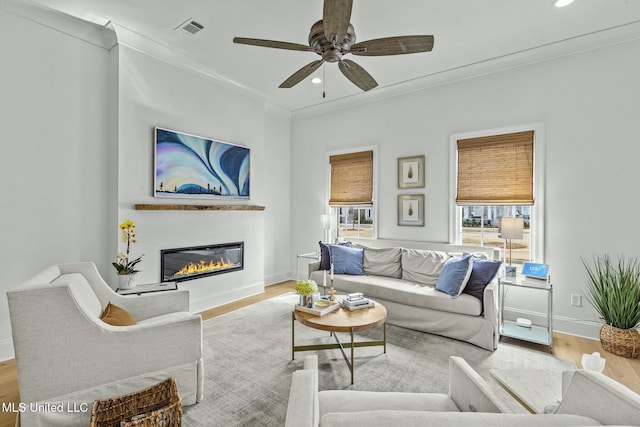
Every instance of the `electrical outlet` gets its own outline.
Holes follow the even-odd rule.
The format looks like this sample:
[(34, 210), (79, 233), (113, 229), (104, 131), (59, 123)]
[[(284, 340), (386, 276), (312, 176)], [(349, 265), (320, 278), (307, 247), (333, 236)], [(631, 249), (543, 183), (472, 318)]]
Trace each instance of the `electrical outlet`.
[(571, 300), (570, 305), (573, 306), (581, 307), (582, 303), (581, 302), (581, 295), (579, 294), (571, 294)]

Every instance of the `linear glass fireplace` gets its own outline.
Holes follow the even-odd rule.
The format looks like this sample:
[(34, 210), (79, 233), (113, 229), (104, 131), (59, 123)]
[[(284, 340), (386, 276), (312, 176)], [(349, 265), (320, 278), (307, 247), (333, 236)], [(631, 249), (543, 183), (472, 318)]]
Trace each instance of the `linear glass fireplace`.
[(179, 282), (233, 271), (242, 270), (244, 266), (244, 242), (236, 242), (232, 243), (216, 244), (202, 246), (182, 248), (165, 249), (161, 251), (161, 273), (162, 281), (175, 281)]

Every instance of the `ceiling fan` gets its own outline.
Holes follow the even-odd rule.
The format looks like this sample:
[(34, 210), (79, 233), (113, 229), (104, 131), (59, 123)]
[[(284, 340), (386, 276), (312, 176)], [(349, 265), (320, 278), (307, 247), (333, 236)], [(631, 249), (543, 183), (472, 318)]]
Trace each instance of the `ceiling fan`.
[(433, 35), (420, 35), (400, 36), (375, 39), (357, 43), (353, 26), (350, 22), (353, 0), (324, 0), (323, 13), (323, 18), (312, 25), (308, 39), (309, 45), (270, 40), (238, 37), (233, 38), (234, 43), (264, 47), (299, 51), (314, 52), (323, 58), (306, 65), (294, 73), (278, 87), (283, 88), (291, 88), (309, 76), (325, 62), (333, 63), (337, 62), (340, 70), (344, 76), (365, 92), (379, 85), (365, 69), (353, 61), (342, 57), (349, 53), (362, 56), (381, 56), (428, 52), (433, 49), (434, 39)]

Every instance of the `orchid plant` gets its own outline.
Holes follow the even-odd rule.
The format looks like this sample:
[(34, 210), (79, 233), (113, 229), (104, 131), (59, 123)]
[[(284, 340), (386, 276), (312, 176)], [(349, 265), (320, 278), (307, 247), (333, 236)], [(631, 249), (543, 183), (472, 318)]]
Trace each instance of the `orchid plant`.
[(135, 267), (141, 260), (143, 255), (133, 260), (129, 260), (131, 244), (136, 243), (135, 224), (132, 220), (126, 220), (119, 225), (121, 233), (121, 242), (126, 243), (126, 252), (119, 252), (116, 257), (117, 261), (112, 263), (119, 275), (125, 275), (134, 274), (138, 272)]

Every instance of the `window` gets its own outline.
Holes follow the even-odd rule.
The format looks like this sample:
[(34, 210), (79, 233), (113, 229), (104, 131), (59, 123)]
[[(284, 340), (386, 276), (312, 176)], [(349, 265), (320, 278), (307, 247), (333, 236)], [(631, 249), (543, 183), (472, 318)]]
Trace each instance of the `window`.
[[(461, 206), (460, 240), (462, 244), (495, 247), (511, 251), (513, 264), (519, 264), (532, 259), (531, 250), (531, 206)], [(503, 217), (521, 217), (524, 221), (523, 239), (513, 239), (508, 243), (499, 235), (499, 220)]]
[[(531, 260), (544, 263), (542, 247), (543, 223), (543, 200), (542, 187), (543, 175), (540, 161), (543, 154), (542, 125), (534, 125), (526, 129), (515, 129), (503, 132), (499, 130), (478, 135), (466, 134), (451, 137), (452, 161), (452, 208), (453, 218), (450, 239), (454, 243), (495, 247), (511, 251), (513, 264), (519, 264)], [(501, 217), (518, 217), (524, 219), (523, 239), (514, 239), (509, 244), (499, 235), (499, 222)]]
[(374, 238), (373, 227), (373, 209), (370, 207), (341, 207), (337, 209), (338, 220), (337, 221), (338, 226), (337, 233), (337, 237), (342, 238), (340, 237), (348, 238), (352, 237), (359, 238)]
[(375, 238), (373, 199), (373, 150), (331, 155), (329, 161), (331, 170), (330, 193), (329, 207), (333, 208), (332, 212), (336, 217), (337, 237)]

